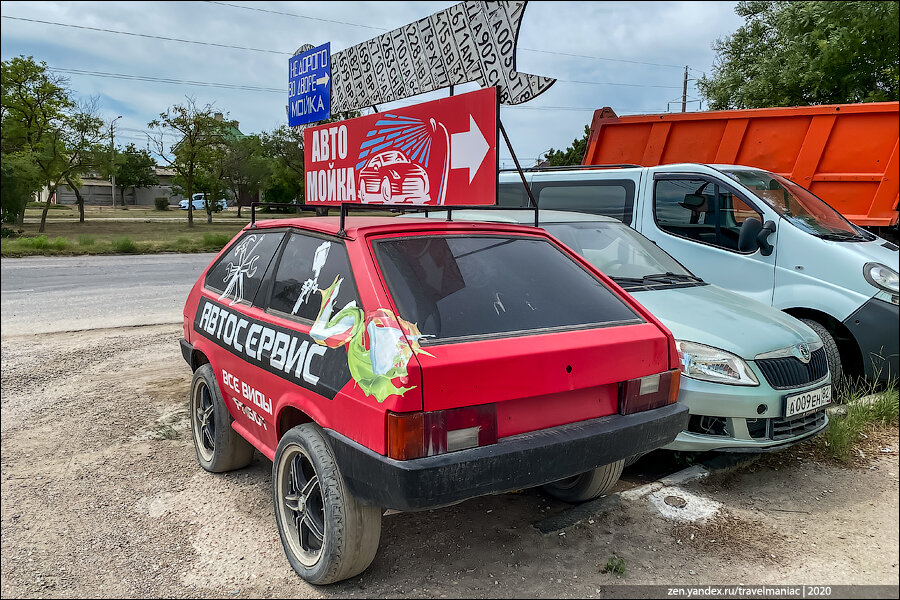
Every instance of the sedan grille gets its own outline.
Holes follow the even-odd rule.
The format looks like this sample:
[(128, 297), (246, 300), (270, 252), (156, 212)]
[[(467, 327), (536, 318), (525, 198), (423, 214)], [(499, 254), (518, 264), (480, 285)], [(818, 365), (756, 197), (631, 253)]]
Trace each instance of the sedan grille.
[(824, 347), (812, 352), (809, 363), (805, 364), (797, 358), (791, 357), (764, 359), (758, 359), (756, 363), (771, 386), (776, 389), (783, 389), (801, 386), (817, 381), (825, 377), (828, 371), (825, 349)]
[(818, 410), (813, 412), (782, 419), (771, 419), (771, 425), (770, 438), (773, 440), (779, 440), (791, 438), (810, 432), (820, 427), (824, 424), (826, 417), (825, 410)]

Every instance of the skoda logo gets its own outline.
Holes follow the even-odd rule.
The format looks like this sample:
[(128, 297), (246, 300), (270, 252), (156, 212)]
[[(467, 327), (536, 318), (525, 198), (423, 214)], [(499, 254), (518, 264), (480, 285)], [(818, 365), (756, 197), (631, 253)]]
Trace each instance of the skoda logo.
[(794, 354), (801, 362), (805, 363), (809, 363), (811, 356), (809, 345), (805, 343), (801, 343), (794, 347)]

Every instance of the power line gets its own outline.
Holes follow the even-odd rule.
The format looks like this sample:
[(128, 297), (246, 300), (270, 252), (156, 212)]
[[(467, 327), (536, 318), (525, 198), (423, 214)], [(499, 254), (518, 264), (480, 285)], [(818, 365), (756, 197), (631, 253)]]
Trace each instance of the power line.
[(589, 55), (585, 55), (537, 49), (520, 47), (517, 49), (532, 52), (581, 58), (583, 58), (606, 61), (620, 62), (632, 64), (637, 64), (662, 67), (683, 69), (685, 65), (677, 65), (657, 63), (624, 59), (620, 59)]
[(139, 33), (106, 29), (63, 23), (3, 15), (2, 19), (7, 19), (66, 27), (100, 32), (139, 37), (199, 45), (242, 50), (264, 53), (270, 53), (291, 56), (292, 52), (285, 52), (247, 47), (236, 46), (216, 43), (165, 37)]
[[(532, 52), (598, 60), (655, 66), (682, 69), (686, 65), (677, 65), (621, 59), (589, 55), (584, 55), (530, 48), (519, 47), (518, 49)], [(325, 19), (283, 12), (269, 10), (223, 2), (210, 2), (207, 3), (215, 4), (253, 11), (271, 13), (284, 16), (290, 16), (299, 18), (312, 19), (359, 27), (364, 27), (384, 32), (390, 31), (390, 29), (362, 24), (343, 21), (332, 21)]]
[(208, 87), (249, 91), (271, 92), (283, 94), (287, 94), (287, 89), (272, 88), (257, 86), (208, 82), (176, 79), (172, 78), (147, 76), (127, 74), (92, 71), (77, 69), (70, 69), (54, 67), (47, 67), (50, 71), (106, 78), (143, 81), (184, 85), (192, 85), (202, 87)]
[(676, 89), (681, 89), (681, 86), (669, 86), (665, 85), (643, 84), (625, 83), (615, 82), (595, 82), (571, 80), (556, 79), (558, 82), (565, 83), (569, 83), (587, 85), (606, 85), (619, 86), (634, 87), (653, 88)]
[(319, 21), (371, 29), (381, 31), (389, 31), (389, 29), (375, 26), (323, 18), (284, 12), (247, 6), (243, 6), (225, 2), (208, 1), (207, 3), (265, 13)]
[[(282, 55), (290, 55), (293, 53), (273, 50), (263, 49), (168, 37), (125, 31), (99, 28), (27, 18), (2, 15), (2, 18), (93, 31), (183, 43)], [(537, 49), (521, 48), (528, 51), (627, 63), (669, 67), (674, 66), (655, 63), (605, 57), (571, 54)], [(679, 89), (679, 86), (668, 86), (649, 84), (641, 84), (618, 82), (597, 82), (573, 80), (557, 80), (561, 82), (584, 85), (608, 85), (617, 86), (674, 89)], [(208, 3), (264, 12), (270, 12), (278, 14), (290, 14), (219, 2)], [(195, 82), (178, 82), (213, 87), (226, 87), (224, 85)], [(364, 26), (358, 24), (336, 21), (332, 22), (354, 26)], [(118, 74), (107, 74), (108, 77), (126, 78), (126, 76)], [(299, 15), (289, 15), (301, 18), (315, 18)], [(232, 89), (251, 89), (253, 85), (248, 88), (232, 87)], [(272, 87), (268, 89), (258, 91), (272, 91)]]

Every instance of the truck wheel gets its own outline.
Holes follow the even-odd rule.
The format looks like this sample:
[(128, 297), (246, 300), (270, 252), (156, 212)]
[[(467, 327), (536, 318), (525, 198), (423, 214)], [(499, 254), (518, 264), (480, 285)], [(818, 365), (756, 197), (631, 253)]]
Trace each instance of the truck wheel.
[(625, 461), (624, 459), (597, 468), (587, 472), (542, 486), (543, 490), (548, 494), (560, 500), (571, 503), (584, 502), (598, 497), (608, 492), (616, 484), (623, 470)]
[(358, 575), (370, 565), (375, 556), (380, 539), (382, 508), (362, 505), (346, 488), (329, 443), (316, 425), (308, 423), (296, 427), (285, 433), (278, 445), (273, 464), (273, 497), (279, 534), (288, 560), (294, 570), (306, 581), (313, 584), (328, 584)]
[(801, 321), (815, 331), (823, 343), (829, 370), (831, 374), (832, 385), (835, 389), (839, 387), (843, 380), (843, 373), (840, 354), (833, 338), (829, 331), (822, 325), (818, 322), (811, 319), (801, 319)]
[(207, 363), (195, 370), (192, 382), (189, 408), (192, 436), (198, 461), (205, 470), (218, 473), (246, 467), (253, 459), (254, 447), (230, 427), (233, 420), (225, 405), (211, 366)]

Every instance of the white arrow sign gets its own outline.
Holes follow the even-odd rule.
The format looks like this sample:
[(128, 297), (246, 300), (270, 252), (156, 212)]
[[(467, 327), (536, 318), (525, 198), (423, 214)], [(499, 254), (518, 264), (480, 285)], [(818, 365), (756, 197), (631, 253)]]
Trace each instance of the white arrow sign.
[(471, 115), (469, 131), (451, 134), (451, 168), (468, 168), (470, 185), (489, 149), (488, 143)]
[(319, 85), (327, 85), (329, 81), (329, 77), (328, 73), (325, 73), (325, 75), (321, 77), (316, 79), (316, 84)]

